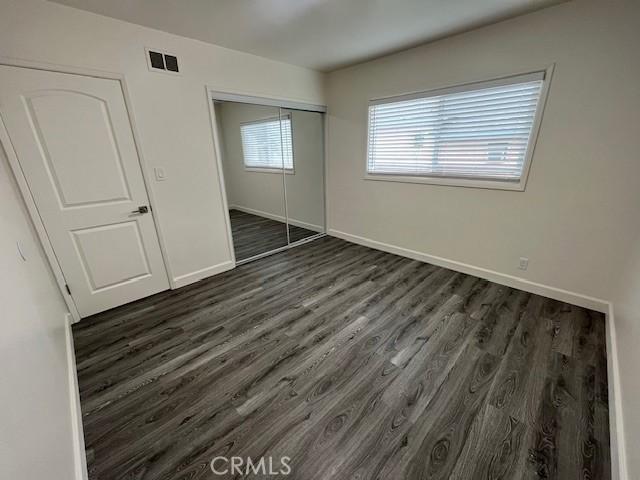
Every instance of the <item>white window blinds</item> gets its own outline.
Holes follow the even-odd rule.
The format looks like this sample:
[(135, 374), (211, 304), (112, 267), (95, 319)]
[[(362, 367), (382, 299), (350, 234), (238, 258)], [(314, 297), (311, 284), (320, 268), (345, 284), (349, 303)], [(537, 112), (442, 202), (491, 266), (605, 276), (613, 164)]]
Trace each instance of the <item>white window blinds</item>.
[(507, 79), (446, 89), (433, 92), (386, 99), (371, 102), (369, 108), (368, 150), (367, 173), (412, 176), (463, 178), (510, 181), (518, 181), (523, 172), (544, 80), (544, 72)]
[(244, 164), (246, 168), (280, 169), (284, 168), (288, 170), (293, 170), (293, 156), (291, 122), (290, 116), (284, 116), (280, 118), (273, 118), (245, 123), (240, 126), (242, 141)]

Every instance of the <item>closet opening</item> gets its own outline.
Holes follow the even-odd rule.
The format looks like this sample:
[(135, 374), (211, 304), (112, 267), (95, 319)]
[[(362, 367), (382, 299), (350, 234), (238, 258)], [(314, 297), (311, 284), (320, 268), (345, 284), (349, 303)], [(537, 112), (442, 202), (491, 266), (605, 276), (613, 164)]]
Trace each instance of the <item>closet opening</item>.
[(213, 108), (214, 133), (228, 215), (228, 224), (236, 264), (241, 264), (311, 241), (326, 234), (325, 190), (324, 108), (310, 105), (291, 104), (272, 100), (216, 94), (212, 96)]

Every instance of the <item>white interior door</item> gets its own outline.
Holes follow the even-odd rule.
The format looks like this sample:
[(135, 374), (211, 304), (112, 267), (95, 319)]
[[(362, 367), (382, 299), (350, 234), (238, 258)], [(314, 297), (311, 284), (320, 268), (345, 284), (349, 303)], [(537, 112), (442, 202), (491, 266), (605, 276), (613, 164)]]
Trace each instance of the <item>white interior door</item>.
[(169, 285), (120, 82), (113, 80), (0, 65), (0, 112), (50, 241), (80, 315), (84, 317), (168, 289)]

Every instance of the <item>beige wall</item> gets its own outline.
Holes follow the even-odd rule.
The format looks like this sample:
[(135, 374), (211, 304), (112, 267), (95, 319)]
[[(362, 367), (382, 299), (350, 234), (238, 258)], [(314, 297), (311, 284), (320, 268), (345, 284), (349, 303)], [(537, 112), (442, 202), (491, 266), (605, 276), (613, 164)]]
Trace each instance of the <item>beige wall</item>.
[[(328, 188), (330, 229), (429, 254), (584, 295), (619, 301), (623, 294), (618, 280), (627, 265), (627, 257), (640, 238), (640, 55), (640, 2), (627, 0), (581, 0), (568, 3), (329, 74), (326, 86), (329, 111)], [(362, 180), (365, 166), (367, 100), (545, 68), (554, 62), (556, 66), (526, 191), (520, 192)], [(640, 416), (634, 412), (640, 402), (640, 386), (636, 380), (640, 354), (635, 346), (640, 342), (638, 309), (631, 309), (617, 316), (624, 406), (628, 422), (627, 436), (630, 453), (640, 444)], [(634, 479), (640, 477), (640, 457), (630, 459)], [(528, 271), (517, 270), (519, 256), (530, 258)], [(638, 288), (626, 295), (635, 299), (624, 303), (637, 305)]]
[[(148, 178), (153, 179), (153, 168), (159, 166), (165, 169), (168, 179), (162, 182), (151, 181), (149, 187), (155, 199), (155, 212), (168, 257), (170, 277), (181, 282), (195, 281), (217, 265), (223, 264), (231, 259), (227, 238), (212, 137), (205, 84), (217, 90), (288, 99), (317, 104), (323, 102), (321, 74), (312, 71), (161, 32), (41, 0), (0, 0), (0, 56), (101, 70), (125, 74)], [(172, 52), (178, 56), (182, 74), (178, 76), (148, 71), (144, 50), (145, 46)]]
[[(263, 119), (276, 117), (280, 114), (277, 107), (227, 102), (216, 105), (216, 114), (222, 139), (224, 177), (229, 205), (264, 213), (270, 216), (279, 217), (284, 221), (285, 212), (284, 203), (284, 187), (281, 173), (251, 171), (244, 168), (242, 144), (240, 129), (242, 123)], [(282, 115), (291, 114), (294, 163), (294, 173), (285, 175), (287, 206), (287, 210), (291, 223), (316, 230), (322, 230), (324, 226), (324, 202), (323, 117), (321, 113), (283, 109)]]
[[(69, 380), (70, 376), (67, 359), (65, 314), (67, 310), (45, 258), (3, 151), (0, 146), (0, 291), (0, 366), (0, 478), (32, 480), (45, 478), (56, 479), (71, 479), (75, 476), (72, 437), (71, 401)], [(18, 242), (25, 257), (23, 262), (17, 247)]]

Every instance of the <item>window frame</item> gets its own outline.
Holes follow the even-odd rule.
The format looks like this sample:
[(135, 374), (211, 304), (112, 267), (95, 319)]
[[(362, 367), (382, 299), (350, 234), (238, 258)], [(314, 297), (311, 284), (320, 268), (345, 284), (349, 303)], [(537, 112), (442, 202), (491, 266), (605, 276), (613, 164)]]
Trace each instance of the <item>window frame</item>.
[[(291, 113), (288, 113), (283, 115), (277, 116), (267, 117), (240, 123), (240, 135), (241, 139), (243, 167), (244, 171), (258, 173), (282, 174), (283, 172), (288, 175), (295, 175), (295, 158), (293, 140), (293, 121)], [(242, 127), (248, 125), (272, 122), (277, 121), (281, 123), (283, 119), (288, 119), (290, 124), (291, 138), (291, 168), (270, 167), (248, 166), (246, 163), (245, 158), (244, 144), (242, 140)]]
[[(519, 191), (525, 190), (547, 100), (547, 98), (555, 63), (546, 68), (486, 80), (470, 82), (447, 87), (437, 88), (423, 91), (372, 99), (368, 101), (366, 111), (367, 125), (365, 136), (364, 180), (399, 182), (489, 189)], [(542, 74), (543, 81), (537, 108), (532, 126), (521, 175), (518, 181), (486, 178), (474, 178), (439, 175), (413, 175), (389, 173), (369, 172), (369, 143), (370, 121), (369, 108), (373, 105), (410, 100), (478, 89), (524, 82)]]

